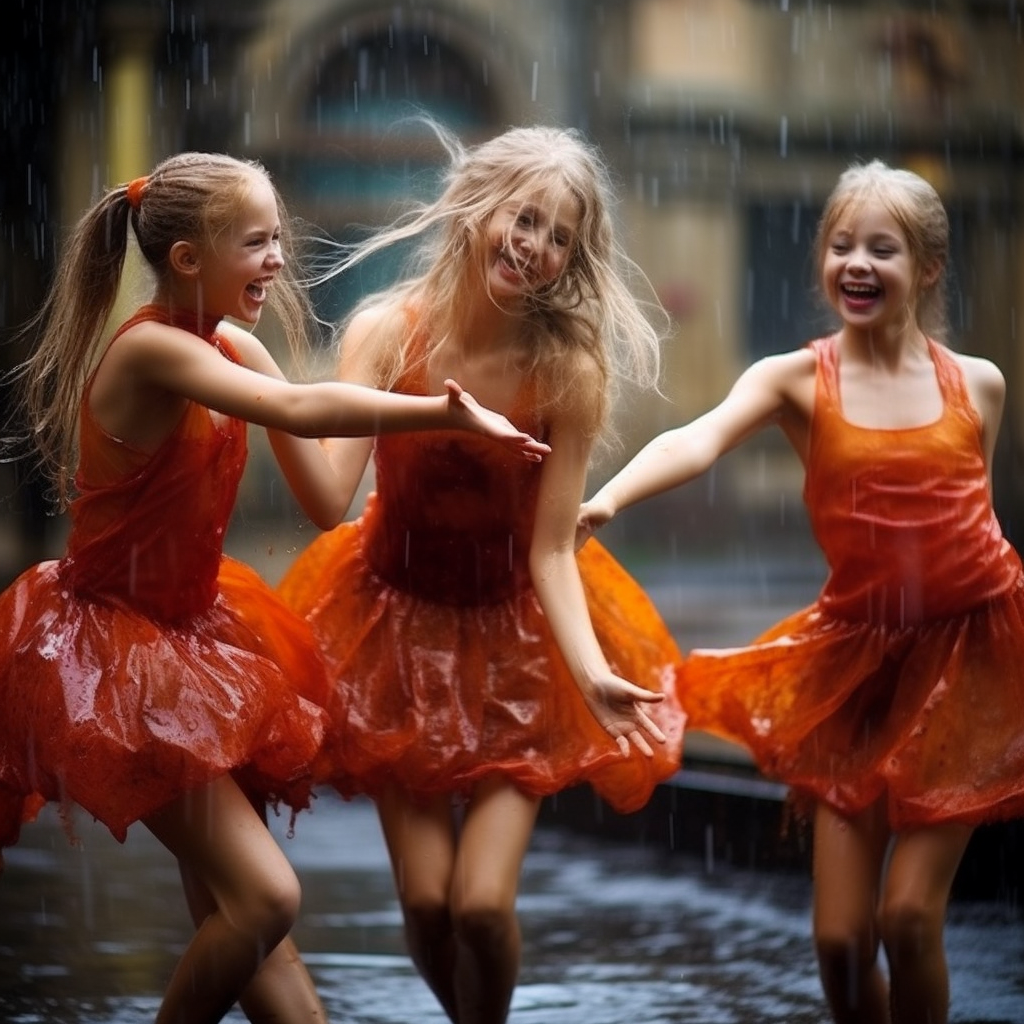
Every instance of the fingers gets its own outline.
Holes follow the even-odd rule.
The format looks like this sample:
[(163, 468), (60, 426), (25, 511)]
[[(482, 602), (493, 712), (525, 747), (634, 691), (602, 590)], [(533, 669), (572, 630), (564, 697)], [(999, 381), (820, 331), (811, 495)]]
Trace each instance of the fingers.
[(519, 452), (521, 456), (532, 462), (540, 462), (546, 454), (550, 454), (550, 446), (533, 438), (527, 434), (521, 432), (510, 438), (510, 442)]
[(656, 704), (661, 702), (666, 698), (664, 693), (643, 690), (633, 698), (642, 703)]
[(666, 736), (654, 720), (649, 717), (643, 709), (638, 707), (637, 710), (637, 717), (646, 733), (660, 743), (666, 742)]
[(653, 757), (654, 751), (644, 736), (638, 729), (631, 733), (629, 738), (636, 747), (647, 757)]

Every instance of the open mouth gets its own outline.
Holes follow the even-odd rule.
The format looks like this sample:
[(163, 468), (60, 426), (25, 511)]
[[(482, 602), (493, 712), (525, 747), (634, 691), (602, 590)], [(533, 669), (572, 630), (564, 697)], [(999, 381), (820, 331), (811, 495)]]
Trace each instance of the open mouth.
[(262, 302), (266, 299), (267, 293), (267, 284), (263, 282), (253, 282), (246, 286), (246, 294), (255, 301)]
[(500, 263), (507, 276), (511, 276), (521, 281), (528, 281), (528, 264), (522, 260), (516, 259), (514, 255), (503, 247), (498, 254)]
[(877, 299), (882, 293), (881, 288), (868, 284), (858, 284), (849, 283), (841, 285), (841, 291), (844, 296), (855, 301), (863, 301)]

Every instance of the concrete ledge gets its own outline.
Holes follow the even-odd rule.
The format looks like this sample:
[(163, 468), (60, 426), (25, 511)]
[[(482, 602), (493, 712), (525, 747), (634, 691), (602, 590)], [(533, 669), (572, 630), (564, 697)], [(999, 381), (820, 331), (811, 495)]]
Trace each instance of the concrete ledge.
[[(567, 790), (543, 802), (540, 823), (605, 838), (612, 842), (633, 843), (700, 858), (709, 872), (719, 863), (746, 869), (810, 872), (812, 838), (810, 825), (797, 818), (786, 800), (787, 787), (760, 776), (742, 752), (707, 737), (693, 742), (688, 735), (683, 769), (657, 789), (645, 809), (626, 816), (613, 811), (586, 786)], [(958, 873), (953, 892), (954, 899), (999, 901), (1024, 910), (1024, 821), (1016, 821), (979, 827), (974, 833)]]

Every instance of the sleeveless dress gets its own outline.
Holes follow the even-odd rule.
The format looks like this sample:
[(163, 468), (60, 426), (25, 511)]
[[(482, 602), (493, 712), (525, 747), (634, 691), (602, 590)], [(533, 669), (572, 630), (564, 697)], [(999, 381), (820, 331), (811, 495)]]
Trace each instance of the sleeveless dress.
[[(222, 555), (222, 543), (246, 457), (246, 425), (192, 403), (159, 449), (148, 455), (106, 434), (90, 414), (87, 387), (80, 414), (80, 455), (66, 556), (28, 568), (0, 597), (0, 845), (11, 845), (46, 800), (79, 804), (123, 841), (128, 825), (188, 791), (233, 771), (250, 793), (300, 809), (309, 802), (310, 775), (325, 729), (326, 675), (308, 628), (251, 569)], [(195, 343), (216, 345), (228, 359), (239, 361), (211, 323)], [(171, 323), (167, 310), (144, 306), (117, 334), (146, 319)], [(175, 324), (197, 333), (195, 320)]]
[(1024, 814), (1024, 582), (1020, 559), (1002, 534), (991, 504), (978, 418), (958, 363), (940, 344), (928, 342), (944, 406), (938, 421), (918, 428), (881, 430), (852, 425), (842, 415), (836, 338), (811, 343), (819, 361), (804, 495), (813, 529), (831, 570), (817, 602), (783, 620), (744, 649), (692, 651), (679, 672), (680, 693), (692, 725), (748, 746), (762, 771), (790, 785), (797, 801), (825, 801), (843, 815), (853, 815), (883, 797), (893, 829), (953, 821), (972, 825)]
[[(361, 517), (317, 538), (295, 561), (280, 585), (285, 601), (308, 620), (320, 643), (335, 690), (335, 733), (328, 742), (335, 768), (333, 782), (342, 794), (378, 793), (391, 782), (414, 796), (462, 795), (481, 780), (498, 775), (538, 798), (586, 781), (617, 811), (636, 811), (649, 799), (655, 785), (680, 767), (684, 716), (674, 696), (674, 667), (681, 653), (651, 602), (621, 566), (593, 539), (577, 556), (593, 623), (604, 652), (616, 673), (644, 688), (667, 693), (651, 714), (668, 737), (650, 760), (635, 749), (626, 757), (587, 708), (555, 642), (529, 579), (528, 558), (541, 469), (486, 439), (465, 432), (439, 431), (379, 436), (375, 442), (376, 486)], [(536, 437), (545, 435), (529, 386), (519, 394), (509, 418)], [(423, 371), (407, 374), (396, 389), (425, 395)]]

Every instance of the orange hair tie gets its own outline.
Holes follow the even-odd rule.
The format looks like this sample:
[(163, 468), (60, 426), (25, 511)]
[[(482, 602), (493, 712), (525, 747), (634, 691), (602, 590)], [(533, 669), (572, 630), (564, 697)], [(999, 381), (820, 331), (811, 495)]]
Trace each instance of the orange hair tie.
[(145, 188), (149, 180), (149, 176), (142, 176), (134, 179), (128, 183), (126, 190), (127, 198), (130, 205), (133, 209), (138, 210), (140, 206)]

